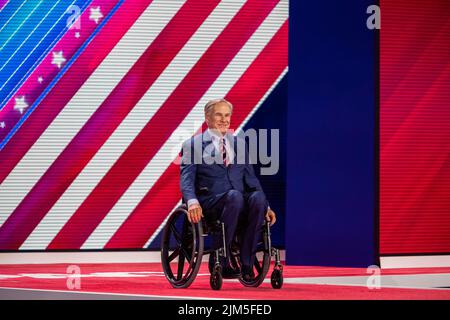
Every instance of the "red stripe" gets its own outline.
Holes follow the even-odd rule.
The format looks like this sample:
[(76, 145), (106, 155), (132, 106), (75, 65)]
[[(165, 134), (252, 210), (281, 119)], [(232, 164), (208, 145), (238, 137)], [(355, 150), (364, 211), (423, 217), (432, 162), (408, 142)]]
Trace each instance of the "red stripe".
[(86, 48), (66, 73), (61, 78), (49, 94), (44, 98), (40, 104), (23, 124), (1, 151), (0, 182), (1, 184), (29, 149), (41, 135), (67, 103), (103, 60), (145, 9), (151, 1), (147, 0), (143, 1), (133, 0), (125, 2), (116, 12)]
[(277, 1), (260, 1), (252, 0), (245, 4), (231, 22), (213, 43), (175, 90), (110, 170), (50, 244), (48, 249), (79, 249), (85, 241), (155, 154), (206, 91), (273, 8)]
[[(131, 1), (122, 5), (66, 73), (13, 137), (2, 152), (2, 165), (0, 169), (0, 178), (4, 179), (25, 153), (38, 138), (107, 55), (146, 8), (151, 1)], [(70, 166), (63, 171), (53, 167), (31, 191), (25, 202), (21, 203), (0, 228), (0, 250), (11, 250), (18, 249), (23, 242), (53, 204), (60, 194), (61, 187), (71, 181), (77, 167), (72, 167), (72, 158), (65, 152), (63, 159), (70, 158), (69, 162)], [(100, 131), (96, 129), (94, 137), (103, 135)], [(87, 161), (84, 153), (80, 153), (83, 160)]]
[[(113, 91), (98, 109), (29, 193), (9, 218), (5, 227), (0, 230), (0, 240), (3, 233), (10, 240), (3, 244), (9, 247), (20, 246), (36, 226), (69, 186), (130, 111), (167, 66), (183, 45), (191, 36), (217, 4), (218, 0), (205, 3), (189, 0), (180, 10), (139, 59)], [(129, 94), (131, 89), (134, 94)]]
[[(172, 163), (128, 218), (105, 246), (106, 249), (121, 248), (142, 248), (148, 239), (157, 229), (180, 199), (181, 195), (179, 189), (179, 166)], [(237, 106), (233, 112), (232, 126), (235, 130), (245, 119), (287, 66), (288, 50), (288, 21), (283, 25), (227, 95), (227, 100), (231, 101)], [(258, 82), (258, 86), (253, 85)]]
[[(450, 252), (450, 76), (450, 1), (389, 1), (383, 0), (380, 5), (383, 9), (383, 27), (380, 31), (380, 56), (379, 60), (380, 94), (380, 143), (379, 188), (380, 192), (379, 243), (380, 254), (399, 255)], [(419, 12), (421, 19), (410, 19)]]

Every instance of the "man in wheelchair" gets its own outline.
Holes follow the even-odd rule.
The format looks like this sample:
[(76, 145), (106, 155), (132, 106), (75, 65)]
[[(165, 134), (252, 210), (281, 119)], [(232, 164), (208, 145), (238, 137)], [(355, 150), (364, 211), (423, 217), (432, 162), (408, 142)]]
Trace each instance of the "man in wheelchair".
[[(226, 257), (220, 257), (223, 278), (237, 278), (241, 276), (245, 281), (251, 281), (254, 276), (253, 269), (256, 249), (261, 230), (266, 220), (272, 225), (276, 222), (276, 215), (270, 208), (264, 192), (249, 160), (248, 150), (245, 140), (237, 137), (230, 133), (229, 128), (233, 108), (232, 104), (224, 99), (218, 99), (207, 102), (204, 109), (206, 123), (208, 128), (203, 134), (199, 134), (184, 142), (182, 151), (180, 184), (183, 198), (188, 208), (187, 212), (189, 221), (193, 223), (199, 223), (204, 216), (206, 221), (219, 220), (223, 223), (225, 231)], [(231, 245), (235, 235), (238, 221), (243, 222), (241, 237), (240, 259), (241, 265), (241, 270), (234, 268), (230, 262)], [(219, 234), (213, 234), (213, 245), (216, 249), (222, 245), (223, 240)], [(215, 263), (215, 256), (210, 254), (210, 271)]]

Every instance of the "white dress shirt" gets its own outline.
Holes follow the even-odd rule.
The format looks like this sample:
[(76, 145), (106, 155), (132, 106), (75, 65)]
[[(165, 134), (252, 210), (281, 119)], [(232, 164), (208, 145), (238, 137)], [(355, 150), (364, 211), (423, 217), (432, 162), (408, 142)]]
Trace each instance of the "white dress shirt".
[(208, 128), (207, 131), (209, 135), (210, 135), (215, 148), (215, 151), (220, 153), (222, 152), (220, 147), (221, 145), (222, 139), (226, 138), (225, 139), (225, 146), (227, 157), (227, 163), (230, 164), (234, 158), (234, 151), (232, 147), (231, 149), (232, 143), (229, 139), (230, 139), (230, 134), (226, 134), (225, 136), (219, 135), (214, 131)]

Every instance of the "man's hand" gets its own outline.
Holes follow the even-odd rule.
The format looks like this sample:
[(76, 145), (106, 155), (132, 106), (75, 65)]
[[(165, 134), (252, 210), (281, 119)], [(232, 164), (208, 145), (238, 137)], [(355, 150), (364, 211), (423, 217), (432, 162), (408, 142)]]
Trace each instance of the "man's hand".
[(274, 225), (276, 221), (276, 216), (275, 212), (270, 209), (268, 209), (266, 216), (266, 220), (270, 222), (270, 226)]
[(200, 205), (198, 204), (192, 204), (188, 209), (188, 220), (193, 223), (198, 223), (201, 219), (203, 216), (202, 209)]

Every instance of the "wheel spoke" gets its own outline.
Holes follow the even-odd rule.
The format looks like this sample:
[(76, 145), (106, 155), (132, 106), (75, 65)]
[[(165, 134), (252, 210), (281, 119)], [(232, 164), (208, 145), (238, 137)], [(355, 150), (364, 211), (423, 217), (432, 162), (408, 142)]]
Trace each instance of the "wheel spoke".
[(188, 252), (187, 252), (185, 248), (181, 247), (181, 249), (183, 253), (184, 257), (186, 257), (186, 258), (190, 264), (191, 262), (191, 254)]
[(170, 255), (168, 258), (170, 264), (171, 260), (172, 261), (179, 255), (180, 251), (180, 247), (177, 247)]
[(177, 279), (177, 280), (181, 280), (183, 275), (184, 263), (185, 258), (182, 252), (180, 252), (178, 264)]
[(256, 257), (255, 258), (254, 265), (258, 273), (261, 273), (262, 272), (262, 268), (261, 265)]
[(182, 238), (178, 231), (178, 229), (177, 231), (174, 225), (171, 225), (171, 229), (177, 242), (177, 244), (181, 244), (182, 240)]

